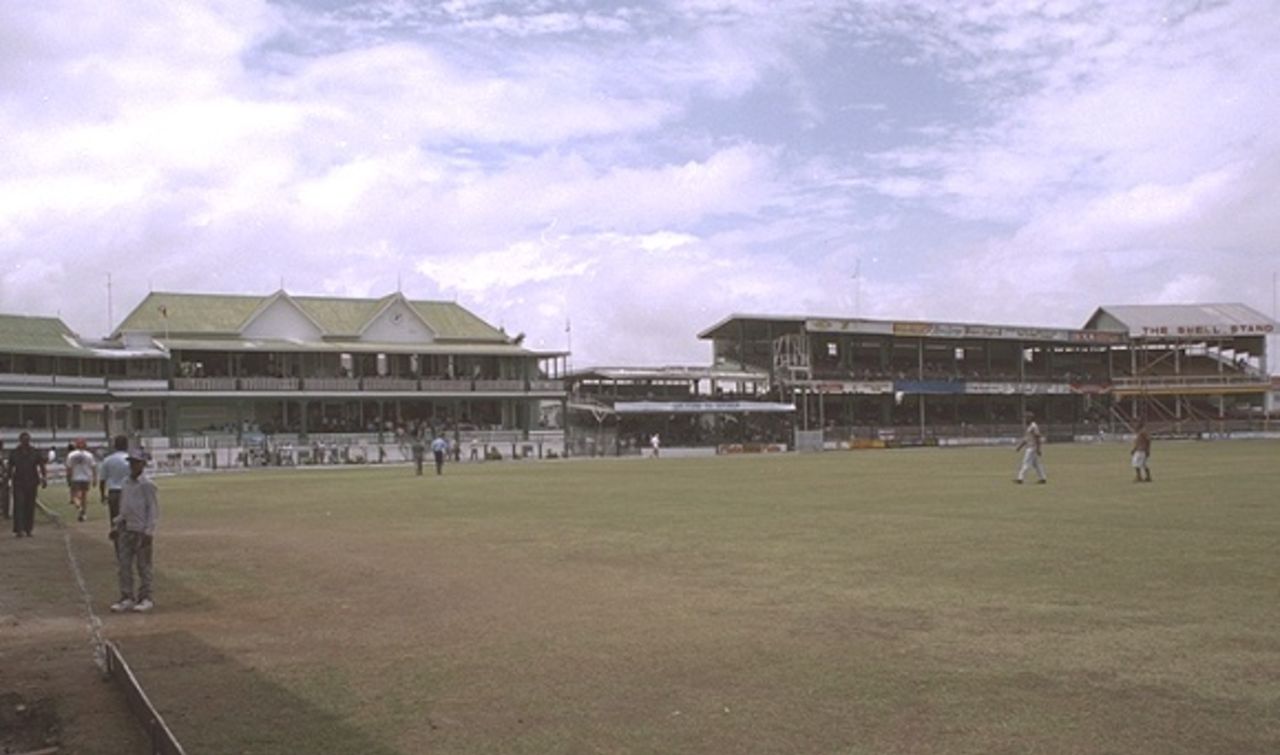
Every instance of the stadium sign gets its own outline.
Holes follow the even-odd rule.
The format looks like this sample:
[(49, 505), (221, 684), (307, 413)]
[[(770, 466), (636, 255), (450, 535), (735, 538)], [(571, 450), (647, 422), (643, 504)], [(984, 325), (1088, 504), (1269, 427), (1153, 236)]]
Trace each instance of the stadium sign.
[(794, 404), (771, 402), (741, 401), (704, 401), (674, 402), (639, 401), (614, 403), (614, 410), (618, 415), (629, 414), (696, 414), (719, 413), (778, 413), (795, 412)]
[(1141, 327), (1138, 334), (1143, 337), (1162, 336), (1169, 336), (1187, 338), (1210, 336), (1264, 336), (1273, 334), (1275, 330), (1275, 325), (1271, 323), (1239, 323), (1235, 324), (1168, 325), (1146, 326)]
[(894, 391), (909, 394), (919, 394), (938, 395), (961, 394), (965, 392), (964, 382), (952, 381), (920, 380), (900, 380), (894, 382)]
[(898, 321), (894, 322), (859, 320), (811, 319), (806, 321), (806, 330), (810, 332), (831, 333), (854, 333), (874, 335), (894, 335), (908, 337), (983, 340), (1010, 340), (1040, 342), (1119, 344), (1125, 341), (1125, 334), (1105, 331), (1085, 331), (1051, 328), (931, 322)]
[(1072, 388), (1069, 384), (1049, 383), (986, 382), (970, 381), (964, 384), (964, 393), (971, 395), (1063, 395), (1072, 393)]
[(894, 392), (894, 383), (890, 381), (826, 381), (815, 384), (813, 388), (817, 393), (830, 394), (882, 395)]

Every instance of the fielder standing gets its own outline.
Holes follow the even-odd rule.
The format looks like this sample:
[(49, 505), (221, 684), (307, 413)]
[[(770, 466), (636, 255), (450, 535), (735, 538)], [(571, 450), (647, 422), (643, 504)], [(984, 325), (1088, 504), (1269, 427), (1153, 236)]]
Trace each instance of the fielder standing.
[(1023, 439), (1015, 450), (1023, 452), (1023, 459), (1015, 480), (1017, 484), (1023, 484), (1026, 473), (1029, 469), (1034, 469), (1039, 477), (1038, 484), (1047, 484), (1047, 476), (1042, 460), (1042, 447), (1043, 439), (1033, 413), (1027, 412), (1025, 416), (1027, 424)]
[(1148, 464), (1151, 452), (1151, 438), (1144, 421), (1140, 421), (1137, 426), (1133, 445), (1131, 449), (1131, 463), (1135, 473), (1134, 482), (1152, 482), (1152, 477)]

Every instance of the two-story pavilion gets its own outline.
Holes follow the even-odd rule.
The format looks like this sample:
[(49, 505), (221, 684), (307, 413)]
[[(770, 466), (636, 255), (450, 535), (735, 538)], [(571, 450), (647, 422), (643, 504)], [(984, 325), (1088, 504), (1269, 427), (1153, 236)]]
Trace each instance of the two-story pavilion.
[(581, 369), (566, 376), (570, 397), (568, 424), (573, 428), (573, 452), (583, 455), (637, 452), (647, 449), (649, 436), (657, 432), (665, 446), (777, 445), (789, 442), (794, 404), (772, 400), (767, 371), (698, 366), (612, 367)]
[[(360, 433), (381, 431), (418, 422), (444, 427), (528, 432), (538, 425), (544, 400), (564, 401), (563, 352), (535, 352), (454, 302), (410, 300), (398, 292), (378, 299), (294, 296), (282, 290), (265, 296), (150, 293), (104, 341), (93, 345), (75, 337), (60, 321), (49, 318), (8, 318), (0, 323), (0, 430), (46, 426), (70, 432), (129, 432), (173, 437), (201, 433)], [(96, 423), (81, 416), (86, 404), (128, 409), (121, 421)]]

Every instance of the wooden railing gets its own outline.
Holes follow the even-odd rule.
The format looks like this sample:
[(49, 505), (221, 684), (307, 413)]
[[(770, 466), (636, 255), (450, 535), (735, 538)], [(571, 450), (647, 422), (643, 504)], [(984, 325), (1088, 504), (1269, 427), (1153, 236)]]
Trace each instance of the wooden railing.
[(251, 378), (240, 378), (240, 389), (248, 391), (297, 391), (300, 386), (300, 380), (296, 378), (255, 377)]
[(171, 380), (160, 378), (111, 378), (84, 376), (65, 376), (33, 374), (0, 373), (0, 386), (91, 388), (130, 391), (236, 392), (240, 391), (273, 392), (319, 391), (326, 392), (360, 392), (439, 393), (452, 394), (477, 392), (490, 393), (559, 393), (565, 390), (565, 381), (544, 379), (455, 379), (373, 376), (361, 378), (335, 377), (298, 378), (294, 377), (176, 377)]
[(174, 378), (173, 383), (174, 390), (198, 391), (233, 391), (237, 388), (236, 377), (210, 377), (188, 378)]
[(1269, 382), (1263, 375), (1238, 374), (1196, 375), (1154, 375), (1134, 377), (1121, 377), (1113, 379), (1113, 385), (1118, 389), (1189, 387), (1215, 387), (1260, 385), (1264, 390)]

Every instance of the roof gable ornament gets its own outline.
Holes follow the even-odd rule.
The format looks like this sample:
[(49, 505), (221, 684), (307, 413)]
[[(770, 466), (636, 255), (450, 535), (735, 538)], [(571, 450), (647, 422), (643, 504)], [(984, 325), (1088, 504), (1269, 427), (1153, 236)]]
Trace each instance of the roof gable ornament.
[(358, 338), (363, 341), (385, 343), (430, 343), (436, 341), (437, 333), (404, 296), (398, 291), (387, 298), (358, 332)]
[(278, 339), (308, 341), (320, 341), (325, 334), (325, 329), (282, 289), (266, 299), (245, 321), (238, 330), (242, 336), (253, 338)]

